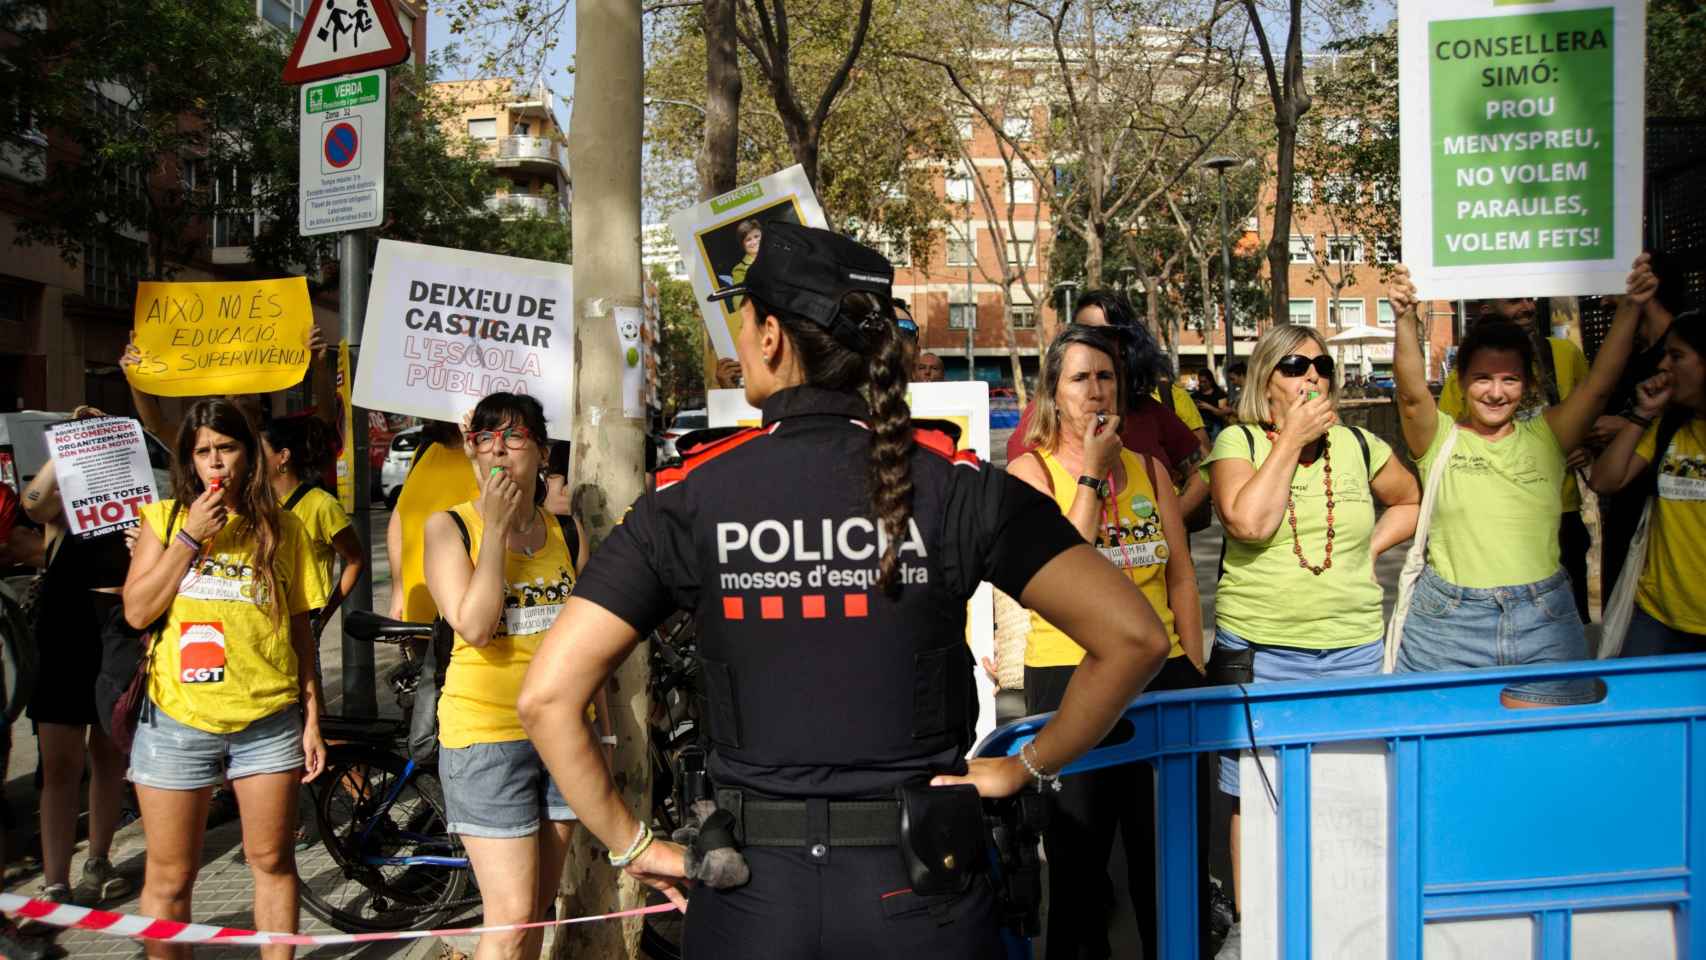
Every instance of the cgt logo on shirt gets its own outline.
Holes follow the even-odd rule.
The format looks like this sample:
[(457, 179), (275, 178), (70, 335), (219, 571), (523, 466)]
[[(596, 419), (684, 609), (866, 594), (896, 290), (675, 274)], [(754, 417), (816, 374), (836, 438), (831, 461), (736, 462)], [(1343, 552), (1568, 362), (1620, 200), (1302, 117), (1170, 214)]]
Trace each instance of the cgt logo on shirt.
[(222, 621), (205, 622), (185, 622), (182, 626), (179, 639), (179, 653), (180, 681), (184, 683), (220, 683), (225, 679), (226, 651)]

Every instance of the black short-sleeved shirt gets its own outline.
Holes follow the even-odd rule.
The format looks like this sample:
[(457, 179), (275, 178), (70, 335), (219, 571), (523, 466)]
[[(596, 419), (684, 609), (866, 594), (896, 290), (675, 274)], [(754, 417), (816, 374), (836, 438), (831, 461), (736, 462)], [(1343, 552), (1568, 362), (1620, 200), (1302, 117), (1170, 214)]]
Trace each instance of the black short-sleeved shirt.
[(1082, 540), (1050, 500), (935, 434), (919, 432), (911, 454), (912, 516), (899, 550), (901, 589), (890, 595), (875, 585), (883, 541), (866, 492), (871, 436), (862, 399), (850, 394), (798, 387), (778, 392), (764, 404), (762, 427), (728, 438), (659, 473), (657, 491), (643, 496), (591, 559), (574, 593), (611, 611), (643, 634), (679, 608), (696, 614), (703, 681), (710, 701), (711, 771), (719, 785), (743, 787), (774, 796), (881, 797), (902, 782), (933, 773), (961, 771), (975, 713), (965, 603), (982, 580), (1018, 596), (1041, 566)]

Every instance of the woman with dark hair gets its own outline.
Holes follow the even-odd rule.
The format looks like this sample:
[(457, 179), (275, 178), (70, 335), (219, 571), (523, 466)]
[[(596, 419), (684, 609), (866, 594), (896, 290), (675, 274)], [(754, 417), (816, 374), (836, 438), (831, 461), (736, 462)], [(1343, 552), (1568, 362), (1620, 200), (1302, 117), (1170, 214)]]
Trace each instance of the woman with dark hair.
[[(1424, 478), (1445, 454), (1426, 543), (1426, 566), (1413, 589), (1396, 656), (1397, 671), (1454, 670), (1586, 659), (1586, 640), (1567, 573), (1562, 568), (1558, 532), (1566, 458), (1587, 438), (1630, 353), (1637, 321), (1656, 284), (1645, 255), (1636, 259), (1612, 326), (1584, 383), (1560, 402), (1525, 420), (1518, 415), (1535, 386), (1532, 336), (1515, 323), (1484, 319), (1461, 344), (1455, 362), (1466, 403), (1458, 421), (1437, 408), (1423, 368), (1414, 289), (1401, 267), (1391, 292), (1397, 323), (1395, 373), (1402, 432)], [(1597, 686), (1585, 680), (1511, 684), (1500, 696), (1508, 706), (1589, 703), (1597, 697)]]
[(1590, 483), (1597, 493), (1623, 491), (1655, 463), (1660, 464), (1647, 493), (1654, 497), (1645, 558), (1637, 588), (1636, 604), (1622, 651), (1623, 656), (1706, 652), (1706, 592), (1699, 586), (1706, 581), (1706, 318), (1699, 309), (1677, 314), (1662, 342), (1665, 351), (1657, 374), (1638, 386), (1635, 409), (1624, 416), (1628, 421), (1594, 465)]
[[(711, 445), (664, 471), (602, 546), (537, 656), (522, 694), (520, 716), (581, 819), (610, 850), (610, 860), (685, 907), (681, 878), (695, 877), (684, 949), (691, 960), (731, 957), (987, 958), (1000, 951), (979, 796), (1008, 796), (1028, 783), (1053, 784), (1059, 768), (1098, 742), (1165, 658), (1168, 635), (1139, 590), (1062, 518), (1058, 507), (1009, 475), (983, 466), (941, 434), (914, 431), (906, 398), (904, 351), (889, 305), (892, 268), (877, 252), (829, 231), (771, 222), (746, 285), (716, 294), (745, 296), (737, 344), (748, 402), (763, 410), (763, 425)], [(640, 639), (676, 609), (691, 609), (697, 621), (716, 809), (690, 849), (657, 837), (633, 815), (600, 763), (595, 740), (573, 720)], [(974, 727), (972, 658), (964, 636), (966, 599), (986, 580), (1042, 614), (1086, 651), (1059, 711), (1017, 757), (966, 762)], [(717, 839), (731, 824), (742, 840), (737, 870)], [(909, 872), (903, 855), (929, 865)]]
[[(428, 518), (425, 533), (425, 574), (434, 604), (456, 634), (438, 705), (440, 768), (449, 830), (462, 837), (480, 888), (486, 926), (527, 923), (541, 918), (555, 897), (575, 818), (556, 783), (547, 775), (516, 714), (517, 696), (541, 638), (566, 601), (585, 559), (585, 539), (577, 525), (563, 525), (544, 508), (548, 437), (544, 411), (536, 399), (523, 394), (495, 393), (482, 398), (467, 421), (466, 452), (482, 479), (479, 497)], [(476, 957), (536, 958), (542, 945), (541, 929), (482, 934)], [(597, 715), (602, 724), (608, 716), (601, 703)]]
[[(1204, 656), (1201, 604), (1183, 518), (1171, 484), (1157, 461), (1121, 446), (1119, 428), (1124, 388), (1115, 340), (1105, 328), (1073, 324), (1058, 336), (1043, 356), (1035, 417), (1025, 441), (1034, 448), (1008, 467), (1010, 473), (1051, 498), (1075, 529), (1138, 587), (1159, 616), (1171, 643), (1169, 659), (1148, 690), (1188, 689), (1201, 685)], [(1047, 943), (1056, 956), (1107, 955), (1107, 907), (1114, 899), (1106, 868), (1116, 825), (1125, 844), (1131, 894), (1146, 958), (1157, 954), (1157, 909), (1153, 768), (1135, 763), (1071, 777), (1058, 794), (1045, 836), (1050, 888)], [(1037, 714), (1057, 710), (1086, 650), (1034, 612), (1025, 652), (1024, 688), (1027, 712)]]
[[(319, 592), (327, 597), (324, 606), (313, 613), (312, 626), (316, 655), (320, 636), (335, 610), (367, 573), (364, 548), (338, 498), (315, 484), (333, 461), (333, 436), (321, 420), (299, 416), (274, 418), (262, 431), (262, 444), (268, 478), (274, 496), (281, 508), (301, 521), (309, 541)], [(335, 565), (340, 558), (344, 566), (341, 575), (336, 573)]]
[[(1166, 356), (1147, 328), (1137, 321), (1125, 297), (1112, 290), (1090, 290), (1078, 302), (1074, 311), (1075, 324), (1110, 328), (1118, 339), (1121, 368), (1125, 371), (1126, 393), (1121, 421), (1121, 445), (1134, 452), (1164, 463), (1178, 493), (1182, 515), (1190, 519), (1200, 515), (1205, 524), (1208, 486), (1195, 468), (1203, 454), (1203, 444), (1194, 431), (1170, 405), (1155, 396), (1168, 369)], [(1026, 440), (1036, 401), (1026, 406), (1007, 446), (1008, 463), (1017, 462), (1029, 448)]]
[[(148, 698), (135, 734), (129, 777), (136, 787), (148, 845), (141, 913), (188, 922), (212, 789), (229, 778), (240, 804), (245, 857), (255, 882), (254, 920), (259, 929), (294, 932), (299, 919), (293, 845), (299, 785), (320, 775), (326, 757), (319, 729), (322, 701), (311, 646), (309, 612), (323, 604), (302, 524), (278, 508), (263, 467), (261, 442), (243, 411), (225, 400), (202, 400), (189, 407), (177, 437), (172, 499), (146, 505), (123, 594), (125, 620), (136, 630), (163, 621), (152, 645)], [(149, 940), (145, 950), (150, 958), (189, 957), (188, 946)], [(292, 946), (262, 947), (262, 955), (278, 960), (294, 955)]]

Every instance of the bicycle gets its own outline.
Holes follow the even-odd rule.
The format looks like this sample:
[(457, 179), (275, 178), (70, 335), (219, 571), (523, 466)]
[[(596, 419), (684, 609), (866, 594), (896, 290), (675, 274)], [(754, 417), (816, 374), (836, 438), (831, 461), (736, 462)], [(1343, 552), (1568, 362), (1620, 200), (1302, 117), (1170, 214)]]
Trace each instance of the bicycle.
[[(653, 634), (650, 645), (649, 720), (648, 748), (652, 778), (652, 824), (655, 835), (666, 838), (690, 819), (693, 802), (712, 797), (699, 730), (698, 665), (694, 621), (687, 614), (679, 614)], [(671, 912), (646, 915), (641, 935), (641, 949), (653, 960), (681, 960), (682, 913)], [(647, 906), (667, 902), (662, 893), (649, 892)]]
[(448, 832), (442, 791), (434, 764), (419, 764), (407, 755), (406, 744), (420, 662), (411, 654), (410, 641), (429, 639), (431, 624), (405, 623), (360, 610), (345, 617), (344, 634), (365, 642), (400, 644), (405, 660), (387, 675), (403, 714), (402, 720), (326, 716), (320, 724), (328, 745), (326, 769), (308, 788), (322, 856), (298, 855), (298, 883), (303, 905), (314, 915), (345, 933), (434, 929), (478, 908), (480, 900), (469, 861), (457, 837)]

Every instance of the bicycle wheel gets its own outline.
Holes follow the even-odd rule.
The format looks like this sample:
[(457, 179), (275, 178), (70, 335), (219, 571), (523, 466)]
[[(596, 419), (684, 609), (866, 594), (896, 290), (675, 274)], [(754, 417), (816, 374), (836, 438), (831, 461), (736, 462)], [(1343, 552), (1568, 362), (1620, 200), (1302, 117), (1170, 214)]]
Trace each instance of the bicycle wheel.
[[(354, 744), (332, 747), (324, 773), (314, 783), (314, 815), (321, 844), (297, 856), (301, 900), (311, 913), (344, 932), (363, 932), (429, 929), (448, 925), (459, 916), (478, 912), (479, 899), (459, 840), (447, 832), (441, 789), (433, 769), (417, 769), (404, 781), (407, 760), (381, 748)], [(462, 858), (462, 866), (433, 862), (385, 863), (391, 858)]]

